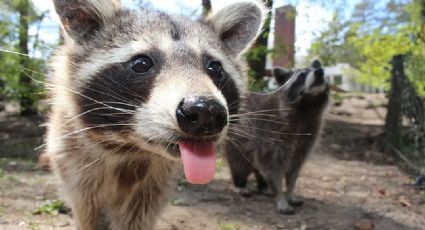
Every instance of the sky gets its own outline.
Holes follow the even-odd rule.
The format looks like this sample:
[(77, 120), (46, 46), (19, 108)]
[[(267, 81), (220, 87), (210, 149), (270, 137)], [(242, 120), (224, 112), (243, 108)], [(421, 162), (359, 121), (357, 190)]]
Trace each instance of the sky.
[[(296, 56), (299, 58), (306, 55), (311, 44), (314, 39), (319, 33), (327, 28), (327, 24), (332, 19), (333, 11), (336, 9), (330, 4), (326, 5), (318, 3), (313, 3), (307, 0), (275, 0), (274, 8), (290, 4), (295, 5), (298, 14), (296, 18)], [(40, 31), (39, 35), (41, 39), (51, 45), (48, 46), (54, 47), (58, 38), (58, 31), (59, 19), (54, 10), (53, 4), (51, 0), (32, 0), (36, 8), (42, 12), (49, 10), (49, 14), (43, 21), (40, 26)], [(184, 12), (187, 14), (193, 12), (200, 8), (201, 4), (201, 0), (155, 0), (150, 1), (153, 7), (167, 12), (178, 14)], [(242, 0), (212, 0), (212, 5), (213, 9), (219, 8), (231, 2), (236, 2)], [(348, 11), (350, 11), (358, 0), (348, 0), (347, 3)], [(130, 7), (134, 7), (133, 0), (122, 0), (124, 5)], [(35, 34), (38, 28), (34, 26), (30, 30), (30, 34)]]

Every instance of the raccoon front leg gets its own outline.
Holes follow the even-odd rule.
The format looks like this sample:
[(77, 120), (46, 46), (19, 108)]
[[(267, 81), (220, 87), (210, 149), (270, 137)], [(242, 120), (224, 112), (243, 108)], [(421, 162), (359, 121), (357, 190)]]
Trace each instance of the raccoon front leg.
[(241, 195), (246, 197), (251, 196), (252, 192), (248, 187), (247, 189), (247, 181), (248, 177), (251, 172), (252, 171), (245, 169), (247, 168), (239, 167), (231, 167), (231, 172), (233, 183), (236, 188), (238, 193)]
[(300, 170), (301, 167), (296, 167), (294, 170), (290, 171), (285, 174), (286, 188), (286, 193), (285, 193), (288, 203), (292, 206), (301, 206), (303, 205), (303, 201), (295, 196), (293, 193), (299, 174)]
[(269, 185), (271, 190), (275, 196), (275, 201), (279, 212), (285, 215), (291, 215), (295, 214), (295, 210), (289, 204), (286, 197), (283, 192), (282, 190), (283, 180), (283, 175), (279, 174), (273, 174), (269, 179)]
[(266, 180), (261, 174), (258, 170), (255, 170), (255, 175), (257, 183), (257, 188), (259, 192), (266, 192), (268, 189), (268, 185)]
[(257, 184), (257, 189), (260, 194), (268, 196), (273, 196), (274, 194), (271, 190), (269, 185), (268, 185), (267, 181), (261, 173), (256, 170), (255, 169), (255, 173)]
[(248, 177), (254, 170), (252, 164), (245, 158), (249, 156), (247, 156), (242, 152), (231, 144), (229, 144), (226, 150), (226, 156), (227, 160), (230, 170), (232, 178), (233, 183), (236, 188), (238, 193), (243, 196), (250, 196), (252, 192), (247, 188), (247, 183)]

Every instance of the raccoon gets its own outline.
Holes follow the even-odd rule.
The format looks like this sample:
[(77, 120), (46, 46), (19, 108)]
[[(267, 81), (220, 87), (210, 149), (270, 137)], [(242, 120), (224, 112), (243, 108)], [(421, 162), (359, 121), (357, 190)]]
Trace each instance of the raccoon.
[(124, 7), (119, 0), (53, 0), (56, 11), (60, 18), (65, 34), (65, 44), (57, 51), (53, 62), (50, 94), (52, 108), (46, 140), (46, 152), (42, 159), (48, 158), (50, 166), (59, 179), (60, 194), (70, 206), (78, 229), (84, 230), (97, 229), (152, 229), (161, 206), (165, 202), (175, 169), (181, 159), (187, 180), (196, 184), (207, 184), (214, 176), (215, 153), (225, 140), (230, 126), (229, 117), (238, 111), (240, 95), (244, 93), (245, 83), (245, 66), (242, 56), (260, 32), (266, 13), (265, 7), (259, 2), (243, 2), (231, 4), (199, 20), (193, 20), (187, 17), (167, 14), (150, 9), (131, 10)]
[[(295, 214), (293, 207), (302, 205), (302, 200), (297, 199), (293, 194), (296, 181), (301, 168), (319, 135), (322, 121), (322, 115), (328, 101), (329, 88), (324, 78), (324, 72), (319, 61), (314, 61), (311, 68), (299, 69), (291, 71), (281, 68), (275, 68), (273, 72), (277, 83), (282, 86), (270, 94), (247, 93), (245, 99), (245, 110), (238, 116), (239, 124), (234, 126), (239, 130), (232, 133), (231, 142), (227, 145), (226, 156), (234, 185), (242, 195), (250, 195), (251, 191), (246, 187), (248, 175), (255, 173), (258, 191), (274, 195), (279, 212), (286, 214)], [(286, 184), (286, 193), (282, 193), (282, 182), (285, 177)]]

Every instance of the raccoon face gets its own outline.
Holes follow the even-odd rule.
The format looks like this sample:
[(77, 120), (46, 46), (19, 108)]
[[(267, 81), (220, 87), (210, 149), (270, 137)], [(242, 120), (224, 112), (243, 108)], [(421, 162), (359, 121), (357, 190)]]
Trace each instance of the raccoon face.
[[(88, 128), (89, 138), (103, 139), (106, 147), (117, 148), (130, 145), (132, 150), (136, 149), (147, 150), (172, 160), (181, 155), (184, 164), (188, 164), (189, 174), (198, 174), (202, 168), (211, 168), (211, 160), (206, 163), (199, 158), (211, 159), (216, 145), (224, 139), (229, 125), (229, 115), (237, 112), (239, 105), (239, 96), (244, 89), (244, 71), (241, 56), (258, 34), (262, 25), (265, 13), (262, 5), (253, 2), (237, 3), (228, 6), (197, 22), (182, 16), (172, 16), (159, 12), (144, 9), (133, 11), (123, 8), (118, 0), (54, 0), (56, 10), (60, 17), (67, 35), (62, 53), (65, 60), (65, 66), (56, 66), (56, 71), (65, 76), (68, 88), (77, 93), (72, 95), (76, 112), (81, 125)], [(205, 175), (203, 179), (192, 178), (195, 183), (206, 182)]]
[(327, 101), (329, 88), (327, 82), (325, 81), (324, 74), (320, 61), (315, 60), (310, 68), (298, 69), (293, 70), (289, 70), (282, 68), (275, 68), (273, 71), (275, 78), (279, 85), (281, 85), (284, 98), (293, 103), (303, 104), (304, 106), (309, 105), (314, 105), (315, 103), (318, 105), (323, 105), (322, 101)]

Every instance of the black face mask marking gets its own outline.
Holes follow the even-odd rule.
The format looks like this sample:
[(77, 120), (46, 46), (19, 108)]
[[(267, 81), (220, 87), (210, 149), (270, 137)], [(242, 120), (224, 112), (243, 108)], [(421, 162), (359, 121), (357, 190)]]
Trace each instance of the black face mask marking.
[(216, 60), (207, 54), (202, 54), (202, 62), (204, 66), (204, 70), (206, 74), (208, 74), (213, 82), (222, 93), (228, 104), (229, 115), (235, 114), (238, 112), (240, 104), (239, 97), (240, 99), (240, 95), (236, 86), (236, 84), (232, 77), (227, 73), (221, 65), (219, 61)]
[(87, 127), (98, 127), (94, 129), (120, 131), (130, 131), (132, 126), (127, 124), (134, 123), (134, 115), (136, 107), (147, 101), (154, 86), (155, 78), (161, 69), (164, 55), (158, 51), (154, 51), (146, 55), (139, 55), (126, 62), (113, 64), (104, 69), (92, 77), (82, 90), (82, 96), (78, 96), (77, 100), (80, 109), (81, 119)]

